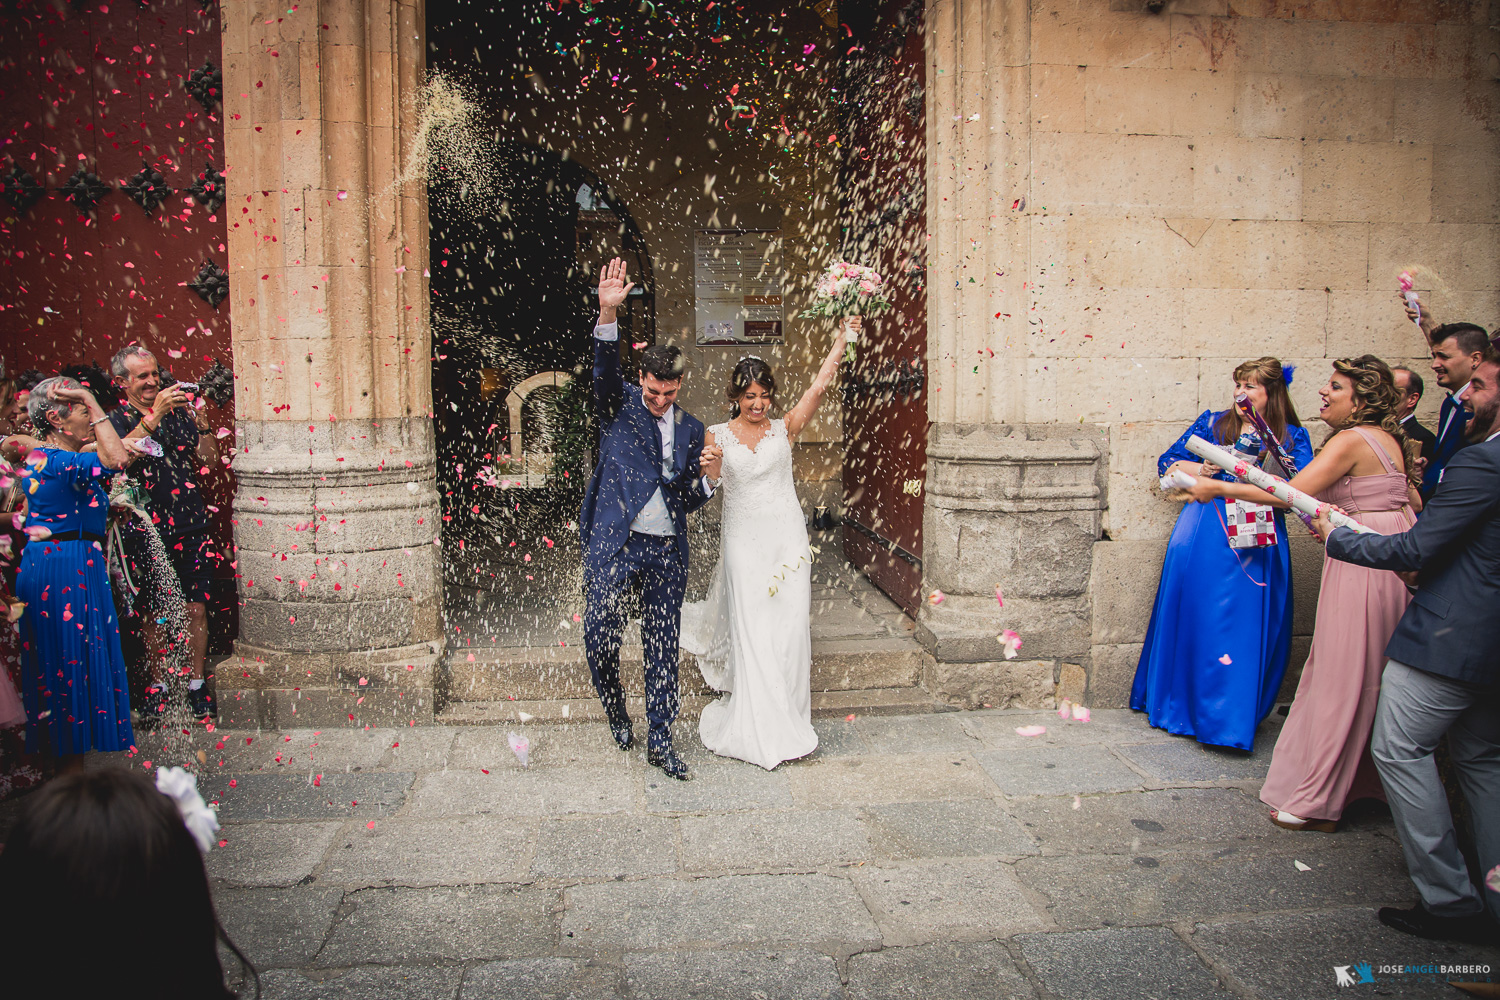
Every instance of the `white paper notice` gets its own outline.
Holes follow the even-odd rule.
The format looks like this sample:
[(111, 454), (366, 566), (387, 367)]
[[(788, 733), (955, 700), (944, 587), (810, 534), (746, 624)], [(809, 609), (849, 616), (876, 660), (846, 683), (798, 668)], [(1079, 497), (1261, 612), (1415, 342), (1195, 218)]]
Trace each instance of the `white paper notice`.
[(781, 232), (754, 230), (699, 230), (695, 232), (695, 314), (696, 336), (698, 345), (726, 345), (781, 342), (783, 337), (783, 310)]

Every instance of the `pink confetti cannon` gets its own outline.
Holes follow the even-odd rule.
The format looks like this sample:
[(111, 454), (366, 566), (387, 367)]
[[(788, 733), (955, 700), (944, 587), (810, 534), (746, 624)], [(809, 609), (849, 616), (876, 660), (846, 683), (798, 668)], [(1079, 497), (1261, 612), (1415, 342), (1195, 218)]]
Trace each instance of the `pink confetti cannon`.
[(1416, 312), (1414, 323), (1420, 327), (1421, 319), (1421, 310), (1417, 294), (1414, 289), (1414, 283), (1413, 276), (1407, 271), (1403, 271), (1399, 278), (1399, 283), (1404, 299), (1408, 306)]
[(1318, 500), (1292, 487), (1284, 480), (1260, 469), (1225, 449), (1210, 443), (1194, 434), (1185, 444), (1188, 450), (1206, 461), (1231, 472), (1238, 478), (1255, 486), (1290, 504), (1300, 514), (1315, 517), (1326, 512), (1331, 522), (1337, 527), (1346, 527), (1359, 533), (1372, 531), (1353, 519), (1335, 510), (1328, 504)]

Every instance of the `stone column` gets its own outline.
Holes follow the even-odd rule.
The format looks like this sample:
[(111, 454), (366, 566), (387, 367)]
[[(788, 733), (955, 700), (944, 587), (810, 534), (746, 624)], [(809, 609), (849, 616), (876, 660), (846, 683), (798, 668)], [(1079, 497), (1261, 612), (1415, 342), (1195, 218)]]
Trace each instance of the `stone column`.
[(315, 0), (292, 9), (262, 0), (222, 0), (230, 286), (238, 399), (236, 538), (242, 607), (238, 654), (219, 670), (221, 715), (226, 724), (403, 726), (432, 720), (434, 668), (441, 648), (439, 525), (431, 403), (426, 183), (416, 167), (416, 102), (424, 71), (425, 17), (422, 0)]
[[(945, 592), (943, 603), (924, 605), (917, 635), (932, 655), (923, 683), (937, 696), (959, 703), (1051, 707), (1055, 695), (1083, 699), (1091, 639), (1088, 585), (1092, 544), (1100, 537), (1104, 475), (1098, 428), (1052, 424), (1035, 397), (1049, 384), (1040, 359), (1035, 359), (1028, 289), (1037, 277), (1031, 249), (1044, 219), (1032, 204), (1030, 149), (1030, 9), (1026, 0), (932, 0), (927, 7), (928, 112), (929, 324), (929, 458), (923, 551), (925, 586)], [(1005, 661), (998, 634), (1012, 628), (1024, 640), (1019, 659)], [(996, 605), (996, 586), (1004, 590), (1005, 608)]]

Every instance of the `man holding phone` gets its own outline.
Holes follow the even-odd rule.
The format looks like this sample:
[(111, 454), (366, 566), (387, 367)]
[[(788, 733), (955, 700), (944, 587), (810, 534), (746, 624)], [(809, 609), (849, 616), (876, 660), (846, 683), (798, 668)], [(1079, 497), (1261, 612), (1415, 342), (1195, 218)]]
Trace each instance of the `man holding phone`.
[[(182, 587), (186, 613), (191, 671), (188, 700), (193, 713), (200, 719), (216, 715), (213, 700), (204, 683), (204, 663), (207, 646), (207, 604), (216, 566), (224, 557), (211, 535), (212, 524), (202, 492), (202, 482), (218, 460), (216, 440), (200, 402), (195, 402), (196, 386), (188, 382), (162, 386), (162, 375), (155, 356), (138, 344), (121, 350), (112, 360), (112, 374), (126, 394), (126, 404), (111, 414), (112, 423), (128, 448), (127, 474), (141, 483), (151, 498), (152, 518)], [(156, 675), (147, 691), (146, 714), (163, 712), (167, 700), (165, 683)], [(170, 639), (154, 621), (146, 623), (146, 644), (154, 652), (165, 647)]]

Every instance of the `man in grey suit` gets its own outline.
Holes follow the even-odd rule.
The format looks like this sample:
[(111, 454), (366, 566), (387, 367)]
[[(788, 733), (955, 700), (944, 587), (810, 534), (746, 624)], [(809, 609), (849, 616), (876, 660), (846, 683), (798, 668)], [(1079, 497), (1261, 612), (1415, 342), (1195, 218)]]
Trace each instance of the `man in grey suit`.
[(1500, 915), (1500, 894), (1471, 883), (1432, 753), (1445, 733), (1473, 817), (1480, 864), (1487, 873), (1500, 863), (1500, 374), (1500, 355), (1491, 347), (1462, 394), (1468, 447), (1454, 454), (1420, 520), (1408, 532), (1385, 536), (1332, 528), (1325, 516), (1314, 521), (1330, 557), (1372, 568), (1417, 573), (1418, 589), (1389, 641), (1371, 747), (1420, 903), (1411, 909), (1381, 908), (1381, 922), (1407, 933), (1438, 940), (1489, 941), (1496, 937), (1485, 906)]

